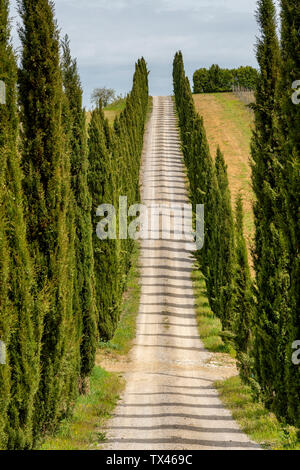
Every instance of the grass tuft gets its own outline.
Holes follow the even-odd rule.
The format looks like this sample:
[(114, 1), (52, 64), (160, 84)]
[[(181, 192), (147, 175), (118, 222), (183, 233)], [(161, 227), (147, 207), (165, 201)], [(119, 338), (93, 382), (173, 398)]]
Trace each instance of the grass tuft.
[(300, 436), (296, 428), (280, 423), (274, 414), (265, 408), (263, 404), (255, 401), (254, 400), (250, 387), (244, 385), (239, 377), (235, 377), (219, 382), (218, 381), (215, 385), (219, 392), (220, 397), (227, 408), (231, 410), (233, 418), (238, 422), (242, 430), (253, 440), (260, 444), (264, 449), (273, 450), (300, 450)]
[(209, 304), (206, 286), (205, 279), (198, 266), (196, 266), (193, 272), (192, 277), (196, 301), (196, 316), (200, 337), (206, 349), (211, 352), (218, 353), (229, 353), (234, 356), (234, 352), (230, 346), (224, 343), (221, 337), (222, 329), (221, 321), (215, 316), (210, 307)]
[(95, 367), (90, 378), (90, 393), (86, 396), (80, 396), (77, 401), (73, 416), (61, 422), (58, 432), (53, 436), (48, 436), (40, 448), (42, 450), (91, 450), (96, 448), (99, 443), (104, 441), (106, 436), (103, 430), (105, 422), (111, 415), (119, 399), (124, 386), (124, 383), (117, 374), (107, 372), (99, 367)]

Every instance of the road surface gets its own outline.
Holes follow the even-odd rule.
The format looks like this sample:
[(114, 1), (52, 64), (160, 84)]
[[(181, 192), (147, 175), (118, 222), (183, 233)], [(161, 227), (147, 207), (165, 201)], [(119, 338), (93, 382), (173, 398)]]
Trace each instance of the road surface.
[[(127, 385), (123, 396), (108, 427), (106, 449), (111, 450), (241, 450), (258, 449), (256, 445), (241, 431), (228, 410), (223, 406), (213, 385), (216, 380), (226, 376), (226, 372), (222, 368), (212, 367), (209, 361), (212, 355), (205, 350), (199, 338), (195, 316), (195, 303), (191, 278), (194, 244), (188, 240), (176, 240), (173, 233), (168, 239), (144, 240), (141, 244), (141, 281), (142, 289), (136, 341), (130, 357), (130, 363), (125, 377)], [(141, 175), (143, 203), (148, 206), (159, 203), (166, 205), (188, 203), (185, 175), (173, 102), (171, 97), (154, 97), (152, 115), (148, 124)]]

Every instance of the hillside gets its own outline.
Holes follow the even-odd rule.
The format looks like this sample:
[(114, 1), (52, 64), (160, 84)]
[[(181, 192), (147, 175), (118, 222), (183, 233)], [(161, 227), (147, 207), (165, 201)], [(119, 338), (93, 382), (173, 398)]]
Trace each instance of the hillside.
[(206, 131), (212, 155), (216, 154), (217, 146), (219, 145), (225, 157), (226, 162), (228, 166), (228, 173), (232, 198), (233, 202), (238, 192), (242, 189), (244, 197), (245, 221), (246, 234), (249, 241), (253, 234), (253, 215), (252, 206), (253, 194), (251, 186), (250, 150), (251, 130), (253, 123), (253, 119), (252, 115), (245, 105), (232, 93), (216, 93), (210, 94), (193, 95), (197, 111), (203, 116)]
[[(123, 110), (125, 109), (126, 103), (126, 99), (121, 99), (109, 105), (105, 108), (104, 107), (104, 112), (105, 118), (107, 118), (111, 126), (112, 125), (113, 125), (115, 118), (120, 115)], [(86, 113), (87, 119), (87, 124), (89, 124), (91, 119), (91, 111), (87, 111)]]

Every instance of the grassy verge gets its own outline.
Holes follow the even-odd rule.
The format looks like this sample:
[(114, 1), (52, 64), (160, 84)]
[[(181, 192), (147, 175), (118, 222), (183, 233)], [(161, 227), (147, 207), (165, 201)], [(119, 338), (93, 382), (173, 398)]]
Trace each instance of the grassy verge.
[(262, 404), (255, 401), (252, 396), (250, 388), (244, 385), (239, 377), (234, 377), (224, 381), (215, 383), (221, 398), (226, 407), (231, 410), (233, 418), (238, 422), (242, 430), (253, 440), (260, 444), (263, 448), (273, 450), (300, 450), (300, 435), (294, 427), (289, 426), (285, 426), (278, 421), (274, 414), (268, 411)]
[(90, 393), (86, 396), (82, 396), (78, 398), (72, 417), (63, 421), (60, 426), (56, 434), (47, 438), (41, 447), (41, 450), (90, 450), (95, 449), (98, 444), (105, 440), (105, 434), (103, 431), (105, 423), (110, 416), (118, 400), (123, 387), (123, 382), (117, 374), (109, 373), (99, 367), (95, 367), (90, 380)]
[(198, 266), (196, 265), (192, 275), (196, 304), (196, 316), (199, 334), (205, 348), (209, 351), (215, 353), (228, 353), (233, 357), (235, 356), (235, 352), (231, 347), (231, 346), (224, 343), (221, 337), (222, 327), (221, 322), (214, 314), (210, 308), (206, 288), (205, 279)]

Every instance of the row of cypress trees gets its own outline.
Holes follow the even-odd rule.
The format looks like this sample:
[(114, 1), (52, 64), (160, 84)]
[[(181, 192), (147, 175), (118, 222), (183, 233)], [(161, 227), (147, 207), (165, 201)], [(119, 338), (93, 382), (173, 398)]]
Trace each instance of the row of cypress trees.
[[(137, 62), (133, 82), (132, 92), (127, 96), (125, 110), (115, 119), (114, 126), (110, 127), (108, 121), (104, 116), (101, 103), (93, 110), (89, 127), (89, 156), (90, 168), (88, 178), (88, 183), (91, 194), (93, 194), (92, 217), (93, 226), (96, 226), (99, 220), (97, 216), (97, 208), (102, 204), (110, 204), (118, 208), (120, 197), (126, 196), (128, 206), (134, 204), (139, 201), (139, 174), (143, 141), (144, 129), (148, 106), (148, 73), (145, 60), (143, 58)], [(134, 243), (131, 239), (119, 237), (115, 240), (105, 240), (100, 243), (95, 230), (93, 236), (96, 283), (95, 297), (98, 308), (100, 338), (105, 341), (112, 338), (119, 319), (121, 303), (125, 285), (126, 277), (131, 265), (131, 255)], [(119, 224), (117, 224), (116, 231), (118, 232)]]
[(203, 120), (196, 112), (188, 78), (185, 74), (182, 53), (178, 52), (175, 57), (173, 73), (175, 98), (179, 121), (183, 153), (188, 172), (192, 202), (194, 207), (198, 204), (205, 204), (205, 237), (203, 249), (196, 254), (200, 268), (205, 277), (209, 302), (212, 310), (221, 320), (224, 338), (234, 339), (241, 371), (244, 375), (247, 370), (247, 362), (246, 358), (248, 349), (249, 314), (248, 307), (251, 303), (251, 281), (249, 265), (243, 226), (243, 213), (242, 194), (238, 197), (236, 205), (236, 214), (233, 213), (226, 166), (222, 152), (218, 147), (215, 160), (211, 156), (204, 127)]
[(300, 108), (292, 99), (294, 81), (300, 80), (300, 44), (299, 40), (300, 20), (300, 4), (295, 0), (281, 0), (281, 38), (278, 37), (276, 9), (273, 0), (258, 0), (257, 18), (260, 28), (260, 35), (257, 45), (257, 55), (260, 71), (256, 93), (255, 116), (255, 129), (252, 141), (252, 179), (256, 200), (254, 208), (256, 228), (254, 258), (256, 277), (256, 301), (254, 313), (255, 337), (253, 354), (255, 360), (254, 375), (257, 382), (260, 395), (269, 408), (292, 424), (300, 427), (300, 367), (292, 362), (293, 343), (300, 340), (300, 272), (299, 236), (300, 178), (300, 139), (299, 135), (300, 115)]
[(185, 75), (181, 52), (176, 54), (174, 64), (174, 88), (182, 139), (183, 151), (188, 170), (194, 204), (204, 203), (206, 208), (205, 225), (205, 246), (198, 256), (201, 268), (205, 276), (211, 308), (222, 321), (224, 337), (234, 342), (237, 351), (240, 373), (245, 382), (251, 385), (256, 396), (281, 419), (300, 428), (300, 369), (298, 363), (292, 359), (300, 339), (300, 264), (299, 241), (300, 174), (299, 167), (300, 141), (299, 133), (300, 113), (295, 85), (300, 78), (300, 6), (296, 0), (281, 0), (281, 38), (278, 37), (276, 8), (273, 0), (258, 0), (257, 17), (260, 28), (260, 34), (257, 44), (257, 58), (260, 68), (256, 91), (256, 102), (253, 106), (255, 114), (255, 126), (251, 145), (252, 161), (252, 181), (254, 193), (255, 238), (253, 251), (255, 282), (251, 279), (246, 246), (243, 231), (243, 213), (241, 195), (236, 202), (236, 215), (234, 223), (232, 213), (226, 168), (220, 149), (214, 162), (210, 155), (202, 119), (196, 114), (188, 80)]
[(129, 189), (132, 202), (139, 195), (139, 182), (138, 175), (148, 101), (148, 72), (144, 59), (137, 63), (132, 92), (127, 99), (125, 110), (112, 128), (107, 124), (100, 106), (94, 111), (88, 134), (85, 111), (82, 106), (82, 90), (76, 62), (71, 56), (68, 37), (60, 44), (58, 29), (54, 17), (54, 4), (47, 0), (18, 0), (19, 10), (22, 20), (20, 31), (22, 54), (19, 70), (10, 40), (9, 0), (0, 0), (0, 80), (5, 83), (6, 104), (0, 104), (0, 305), (0, 339), (6, 348), (6, 362), (0, 365), (0, 449), (32, 449), (39, 438), (56, 427), (60, 420), (71, 413), (78, 393), (86, 392), (88, 378), (94, 365), (98, 340), (111, 338), (118, 322), (121, 300), (131, 259), (132, 242), (101, 242), (96, 236), (96, 209), (99, 203), (117, 202), (117, 195)]

